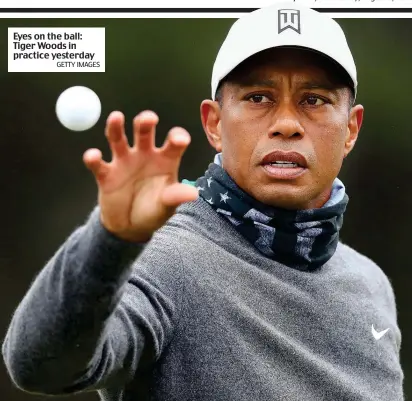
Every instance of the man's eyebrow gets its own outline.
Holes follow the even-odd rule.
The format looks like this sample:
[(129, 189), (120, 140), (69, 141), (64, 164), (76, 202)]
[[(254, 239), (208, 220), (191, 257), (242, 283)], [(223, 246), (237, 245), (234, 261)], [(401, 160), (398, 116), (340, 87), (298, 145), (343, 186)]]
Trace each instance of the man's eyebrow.
[[(297, 86), (301, 89), (313, 90), (314, 89), (320, 89), (334, 91), (339, 89), (339, 85), (337, 85), (325, 80), (312, 80), (308, 81), (304, 81)], [(279, 82), (271, 79), (254, 79), (250, 77), (249, 79), (247, 78), (241, 80), (238, 84), (241, 87), (267, 87), (275, 89), (279, 87)]]

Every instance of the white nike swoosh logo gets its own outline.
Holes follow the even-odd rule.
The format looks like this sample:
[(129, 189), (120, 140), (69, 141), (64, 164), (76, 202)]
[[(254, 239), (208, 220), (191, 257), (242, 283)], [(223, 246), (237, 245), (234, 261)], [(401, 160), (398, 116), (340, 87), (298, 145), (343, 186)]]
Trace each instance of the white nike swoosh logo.
[(372, 333), (375, 339), (378, 340), (380, 339), (388, 332), (389, 328), (386, 329), (382, 331), (378, 332), (375, 329), (373, 324), (372, 326)]

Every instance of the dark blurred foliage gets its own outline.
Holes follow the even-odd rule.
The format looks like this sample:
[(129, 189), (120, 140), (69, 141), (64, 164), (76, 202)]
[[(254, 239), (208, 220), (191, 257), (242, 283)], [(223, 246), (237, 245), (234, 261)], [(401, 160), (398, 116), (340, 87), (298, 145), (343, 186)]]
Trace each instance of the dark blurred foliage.
[[(83, 223), (96, 201), (96, 190), (93, 178), (82, 164), (82, 154), (89, 147), (100, 147), (107, 159), (110, 155), (103, 135), (105, 119), (111, 110), (122, 110), (126, 116), (128, 135), (131, 140), (131, 119), (142, 109), (153, 109), (161, 116), (156, 143), (161, 144), (170, 128), (176, 125), (185, 127), (192, 134), (192, 142), (183, 160), (180, 178), (194, 179), (203, 173), (214, 154), (202, 130), (199, 115), (199, 103), (210, 95), (210, 76), (216, 53), (233, 20), (221, 19), (4, 19), (0, 21), (0, 46), (3, 50), (0, 56), (0, 95), (2, 131), (0, 138), (1, 158), (0, 179), (2, 190), (0, 207), (3, 229), (0, 235), (0, 306), (0, 330), (4, 334), (14, 310), (37, 273), (75, 227)], [(346, 185), (350, 200), (342, 233), (342, 240), (371, 258), (380, 265), (392, 281), (398, 302), (399, 322), (403, 333), (402, 362), (405, 372), (405, 393), (412, 396), (412, 381), (409, 373), (412, 369), (412, 311), (409, 307), (412, 271), (409, 238), (412, 226), (412, 193), (410, 179), (412, 172), (412, 133), (409, 126), (411, 113), (409, 99), (411, 84), (412, 59), (409, 34), (412, 29), (412, 22), (407, 19), (340, 19), (357, 62), (360, 83), (358, 101), (366, 107), (365, 120), (356, 148), (345, 162), (340, 177)], [(78, 27), (97, 26), (106, 27), (106, 73), (7, 73), (7, 26), (27, 27)], [(83, 84), (96, 91), (102, 102), (102, 119), (89, 131), (77, 133), (66, 130), (56, 120), (54, 108), (57, 97), (66, 87)], [(2, 365), (0, 371), (0, 399), (11, 401), (39, 400), (44, 398), (27, 395), (14, 389)], [(96, 394), (68, 397), (74, 400), (96, 400)]]

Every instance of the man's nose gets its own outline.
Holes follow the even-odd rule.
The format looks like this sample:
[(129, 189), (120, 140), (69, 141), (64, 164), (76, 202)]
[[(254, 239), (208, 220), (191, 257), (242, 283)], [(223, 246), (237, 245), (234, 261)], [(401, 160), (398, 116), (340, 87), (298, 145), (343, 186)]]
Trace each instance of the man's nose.
[(269, 137), (282, 136), (286, 138), (297, 137), (303, 137), (305, 133), (304, 134), (304, 129), (299, 120), (298, 116), (296, 112), (290, 104), (288, 104), (277, 108), (274, 114), (273, 119), (273, 123), (269, 131)]

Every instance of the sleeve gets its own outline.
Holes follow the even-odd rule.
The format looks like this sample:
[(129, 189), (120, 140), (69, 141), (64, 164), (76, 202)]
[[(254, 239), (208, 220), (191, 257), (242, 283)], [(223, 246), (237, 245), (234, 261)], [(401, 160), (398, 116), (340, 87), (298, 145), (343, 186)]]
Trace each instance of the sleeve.
[(393, 320), (395, 324), (394, 331), (397, 347), (398, 357), (400, 357), (400, 352), (402, 340), (402, 335), (399, 327), (398, 318), (398, 312), (395, 293), (392, 283), (389, 277), (381, 270), (382, 274), (383, 286), (384, 292), (383, 296), (387, 304)]
[(101, 225), (97, 207), (85, 225), (74, 231), (35, 279), (13, 316), (3, 343), (2, 351), (7, 370), (15, 385), (26, 392), (53, 395), (61, 395), (122, 385), (133, 377), (138, 369), (143, 369), (156, 361), (172, 336), (179, 292), (178, 285), (179, 256), (167, 241), (161, 243), (153, 238), (147, 245), (125, 242), (115, 237)]

